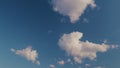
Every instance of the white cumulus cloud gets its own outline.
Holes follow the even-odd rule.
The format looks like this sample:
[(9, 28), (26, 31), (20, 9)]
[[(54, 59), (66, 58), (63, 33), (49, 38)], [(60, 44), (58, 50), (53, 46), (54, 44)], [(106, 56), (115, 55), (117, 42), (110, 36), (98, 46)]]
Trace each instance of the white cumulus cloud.
[(32, 47), (27, 47), (27, 48), (20, 50), (16, 50), (12, 48), (11, 51), (15, 53), (17, 55), (19, 55), (25, 58), (30, 61), (32, 61), (32, 62), (37, 64), (40, 65), (40, 62), (36, 59), (38, 59), (38, 55), (37, 51), (32, 49)]
[(86, 58), (91, 59), (89, 60), (93, 60), (97, 57), (97, 53), (100, 52), (105, 52), (111, 47), (109, 45), (102, 43), (103, 44), (98, 44), (87, 41), (83, 42), (85, 41), (81, 41), (82, 36), (83, 38), (83, 33), (79, 32), (73, 32), (69, 34), (64, 34), (59, 40), (59, 46), (64, 50), (65, 50), (68, 55), (73, 56), (75, 62), (80, 63), (82, 63), (82, 60)]
[(93, 0), (52, 0), (53, 7), (54, 11), (58, 12), (63, 15), (66, 16), (68, 16), (70, 19), (71, 23), (75, 23), (78, 19), (79, 21), (79, 18), (84, 12), (89, 5), (91, 8), (97, 7), (96, 6), (95, 1)]

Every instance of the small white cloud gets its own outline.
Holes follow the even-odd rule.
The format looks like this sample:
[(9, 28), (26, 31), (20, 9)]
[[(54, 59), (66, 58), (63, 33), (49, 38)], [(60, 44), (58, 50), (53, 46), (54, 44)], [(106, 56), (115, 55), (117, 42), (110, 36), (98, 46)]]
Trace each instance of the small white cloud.
[(55, 68), (55, 65), (51, 64), (48, 66), (51, 68)]
[(40, 65), (40, 62), (38, 61), (35, 62), (37, 63), (35, 64)]
[(11, 51), (14, 52), (15, 52), (15, 49), (11, 48)]
[(111, 47), (109, 45), (102, 43), (103, 44), (98, 44), (87, 41), (83, 42), (85, 41), (81, 41), (82, 36), (83, 38), (83, 33), (79, 32), (73, 32), (69, 34), (65, 34), (59, 39), (59, 43), (58, 43), (60, 47), (64, 50), (65, 50), (68, 55), (73, 56), (75, 62), (80, 63), (82, 63), (82, 59), (83, 59), (87, 58), (91, 60), (95, 60), (96, 56), (97, 58), (97, 53), (100, 52), (105, 52)]
[(15, 53), (17, 55), (19, 55), (25, 58), (30, 61), (32, 61), (32, 62), (37, 64), (40, 65), (40, 62), (36, 59), (38, 58), (38, 54), (36, 50), (32, 50), (32, 47), (27, 47), (27, 48), (20, 50), (16, 50), (12, 48), (11, 47), (11, 51)]
[(73, 63), (71, 59), (69, 59), (71, 58), (67, 59), (67, 63), (70, 63), (72, 66)]
[(114, 49), (118, 49), (120, 47), (117, 45), (112, 45), (111, 48)]
[(78, 19), (79, 21), (79, 17), (81, 17), (81, 16), (89, 5), (91, 8), (97, 7), (96, 6), (95, 1), (93, 0), (52, 0), (53, 7), (54, 11), (58, 12), (63, 15), (66, 16), (68, 16), (70, 19), (71, 23), (75, 23)]
[(60, 65), (64, 65), (65, 63), (65, 61), (63, 60), (56, 62)]
[(67, 59), (67, 62), (71, 62), (71, 59)]
[(88, 64), (85, 64), (86, 67), (90, 67), (92, 65)]
[(82, 60), (80, 58), (76, 57), (74, 57), (74, 61), (81, 64), (82, 62)]
[(94, 67), (97, 68), (103, 68), (100, 66), (96, 66), (98, 67)]

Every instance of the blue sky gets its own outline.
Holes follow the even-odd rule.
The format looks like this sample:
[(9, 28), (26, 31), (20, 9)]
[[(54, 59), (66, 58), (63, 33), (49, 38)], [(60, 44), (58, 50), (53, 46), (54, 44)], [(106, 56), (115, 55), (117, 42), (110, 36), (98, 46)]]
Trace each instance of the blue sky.
[[(78, 67), (85, 68), (120, 68), (120, 52), (119, 47), (115, 48), (112, 48), (112, 45), (120, 45), (120, 26), (119, 28), (120, 22), (120, 17), (119, 0), (95, 0), (95, 4), (98, 5), (93, 9), (89, 6), (85, 9), (84, 13), (83, 13), (76, 22), (75, 20), (71, 21), (71, 20), (67, 14), (60, 13), (61, 11), (62, 10), (58, 11), (53, 10), (54, 7), (50, 0), (0, 0), (0, 68), (50, 68), (50, 64), (55, 66), (55, 68), (80, 68)], [(79, 59), (82, 60), (82, 63), (77, 63), (74, 59), (74, 54), (71, 54), (67, 48), (71, 45), (71, 46), (75, 46), (76, 45), (71, 43), (70, 45), (65, 44), (62, 44), (62, 42), (68, 43), (68, 40), (72, 42), (75, 40), (71, 41), (74, 38), (71, 38), (67, 39), (63, 37), (68, 37), (72, 36), (76, 39), (76, 32), (80, 33), (78, 34), (83, 34), (82, 38), (80, 38), (81, 45), (83, 44), (87, 45), (91, 42), (96, 45), (97, 44), (101, 45), (106, 39), (107, 41), (105, 45), (111, 47), (108, 49), (106, 49), (107, 51), (100, 52), (103, 50), (98, 51), (96, 48), (97, 55), (94, 60), (90, 60), (90, 56), (85, 56), (88, 58)], [(30, 45), (32, 48), (31, 52), (33, 51), (37, 51), (35, 54), (37, 53), (37, 59), (36, 57), (34, 62), (31, 61), (34, 61), (34, 60), (28, 59), (27, 60), (26, 55), (23, 55), (23, 49), (25, 49), (29, 47)], [(81, 54), (83, 52), (79, 52), (76, 54), (80, 57), (82, 57)], [(36, 64), (36, 61), (40, 61), (40, 65)], [(58, 63), (61, 61), (65, 61), (64, 62), (63, 64)], [(60, 39), (65, 39), (65, 41), (60, 41)], [(88, 40), (88, 44), (86, 44), (85, 40)], [(15, 51), (10, 51), (12, 47)], [(71, 61), (69, 62), (66, 60), (70, 59)], [(75, 49), (70, 49), (70, 51), (73, 50), (77, 50)], [(17, 53), (19, 49), (21, 52)], [(69, 56), (68, 53), (70, 53), (70, 54)], [(58, 1), (60, 0), (55, 0)], [(73, 4), (74, 6), (74, 1)], [(64, 7), (67, 8), (69, 7)]]

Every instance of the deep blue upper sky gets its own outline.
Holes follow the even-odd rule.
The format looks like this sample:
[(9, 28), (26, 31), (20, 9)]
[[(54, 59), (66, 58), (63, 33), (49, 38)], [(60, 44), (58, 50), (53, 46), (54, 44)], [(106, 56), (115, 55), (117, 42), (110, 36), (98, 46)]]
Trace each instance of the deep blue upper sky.
[[(66, 57), (65, 52), (60, 49), (58, 45), (58, 40), (63, 34), (64, 33), (69, 33), (74, 31), (78, 31), (82, 32), (85, 36), (81, 39), (84, 40), (88, 40), (92, 42), (99, 43), (103, 42), (104, 40), (108, 40), (108, 44), (115, 44), (120, 45), (120, 19), (120, 7), (119, 9), (120, 4), (120, 0), (96, 0), (96, 2), (99, 7), (92, 10), (89, 8), (84, 12), (87, 12), (83, 15), (82, 15), (81, 19), (86, 18), (90, 21), (87, 23), (81, 20), (74, 24), (71, 24), (68, 18), (61, 15), (53, 11), (52, 6), (49, 0), (0, 0), (0, 68), (48, 68), (50, 63), (55, 63), (55, 59), (62, 58), (62, 59), (66, 59)], [(100, 65), (106, 68), (120, 68), (120, 54), (120, 50), (113, 50), (103, 54), (99, 54), (98, 61), (96, 62), (91, 62), (85, 61), (89, 63), (90, 63), (94, 66)], [(27, 46), (31, 46), (38, 51), (39, 55), (39, 59), (42, 65), (38, 66), (27, 61), (20, 57), (13, 54), (10, 50), (10, 48), (21, 49), (27, 47)], [(75, 68), (80, 65), (75, 64), (77, 65), (72, 66), (68, 64), (62, 68)], [(66, 22), (60, 22), (62, 18)], [(56, 68), (61, 68), (60, 65)]]

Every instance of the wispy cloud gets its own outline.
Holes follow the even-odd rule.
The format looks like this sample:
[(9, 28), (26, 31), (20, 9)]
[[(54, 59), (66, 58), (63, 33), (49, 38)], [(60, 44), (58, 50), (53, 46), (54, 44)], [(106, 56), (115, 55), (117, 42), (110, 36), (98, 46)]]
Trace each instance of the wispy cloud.
[(19, 55), (25, 58), (30, 61), (32, 61), (32, 62), (37, 64), (40, 65), (40, 62), (36, 59), (38, 59), (38, 55), (37, 51), (32, 49), (32, 47), (27, 47), (27, 48), (20, 50), (18, 50), (11, 48), (11, 51), (15, 53), (17, 55)]

